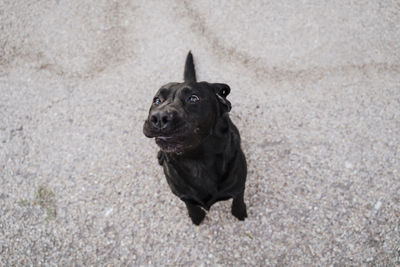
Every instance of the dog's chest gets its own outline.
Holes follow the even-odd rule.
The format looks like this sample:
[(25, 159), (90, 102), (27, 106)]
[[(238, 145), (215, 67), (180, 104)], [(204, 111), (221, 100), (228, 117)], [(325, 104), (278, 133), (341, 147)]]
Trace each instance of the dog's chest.
[(222, 171), (221, 160), (219, 161), (215, 158), (208, 158), (200, 160), (194, 160), (182, 159), (178, 161), (172, 160), (164, 163), (164, 170), (168, 183), (174, 194), (183, 199), (193, 200), (202, 204), (207, 202), (218, 194), (220, 189), (219, 187), (222, 177)]

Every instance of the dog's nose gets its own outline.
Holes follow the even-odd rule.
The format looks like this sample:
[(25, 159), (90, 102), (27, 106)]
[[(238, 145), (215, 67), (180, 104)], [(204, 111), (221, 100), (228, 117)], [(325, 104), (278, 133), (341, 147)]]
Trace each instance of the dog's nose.
[(169, 125), (173, 118), (173, 114), (172, 113), (157, 111), (153, 113), (152, 112), (150, 120), (153, 126), (160, 129), (164, 129), (165, 128)]

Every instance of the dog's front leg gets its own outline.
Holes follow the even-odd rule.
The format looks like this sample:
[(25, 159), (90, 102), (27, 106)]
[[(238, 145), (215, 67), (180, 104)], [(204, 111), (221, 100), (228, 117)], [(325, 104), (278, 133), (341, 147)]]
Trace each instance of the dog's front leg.
[(189, 202), (190, 201), (185, 201), (186, 206), (188, 210), (188, 213), (192, 221), (195, 225), (199, 225), (203, 220), (204, 219), (206, 214), (204, 210), (200, 207)]
[(157, 157), (159, 165), (163, 166), (163, 165), (165, 158), (164, 152), (163, 152), (160, 150), (157, 155)]

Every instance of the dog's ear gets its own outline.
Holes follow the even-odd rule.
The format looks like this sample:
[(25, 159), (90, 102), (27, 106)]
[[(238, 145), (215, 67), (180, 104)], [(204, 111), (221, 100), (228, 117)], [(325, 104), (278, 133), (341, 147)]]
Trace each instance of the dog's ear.
[(191, 52), (190, 50), (187, 56), (184, 71), (184, 82), (196, 82), (196, 78), (195, 67), (193, 61), (193, 57)]
[(230, 87), (226, 84), (219, 83), (215, 83), (211, 85), (213, 87), (219, 103), (222, 108), (221, 114), (222, 113), (229, 112), (231, 109), (231, 103), (225, 98), (229, 95), (230, 91)]

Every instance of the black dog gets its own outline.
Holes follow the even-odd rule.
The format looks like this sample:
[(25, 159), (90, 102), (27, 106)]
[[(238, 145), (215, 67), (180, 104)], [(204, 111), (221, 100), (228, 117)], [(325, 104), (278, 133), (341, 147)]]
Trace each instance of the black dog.
[(230, 119), (228, 113), (231, 108), (231, 104), (226, 98), (230, 91), (230, 86), (219, 83), (196, 82), (196, 78), (192, 55), (190, 51), (186, 60), (183, 83), (169, 83), (161, 87), (155, 95), (148, 117), (144, 124), (143, 131), (146, 136), (150, 138), (154, 137), (157, 144), (161, 149), (158, 154), (158, 159), (163, 168), (168, 183), (173, 193), (179, 197), (186, 204), (190, 218), (194, 224), (199, 225), (206, 215), (204, 209), (208, 210), (215, 202), (233, 198), (231, 213), (241, 221), (247, 217), (246, 206), (243, 199), (247, 169), (245, 157), (240, 146), (240, 136), (238, 130)]

